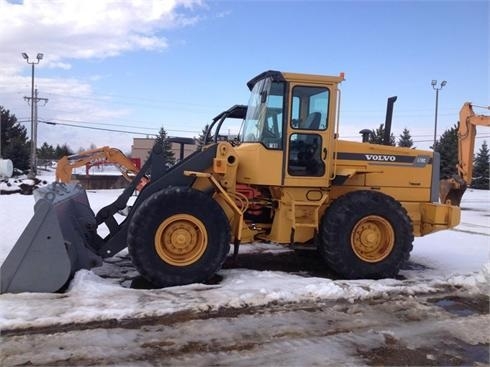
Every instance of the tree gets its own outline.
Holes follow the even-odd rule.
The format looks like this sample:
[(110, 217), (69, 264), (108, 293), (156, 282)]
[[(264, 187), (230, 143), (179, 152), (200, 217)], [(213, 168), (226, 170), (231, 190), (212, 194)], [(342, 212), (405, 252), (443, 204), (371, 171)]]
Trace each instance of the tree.
[[(383, 144), (384, 135), (385, 131), (384, 124), (380, 124), (380, 127), (377, 129), (371, 131), (373, 132), (369, 135), (368, 142), (374, 144)], [(391, 132), (390, 138), (389, 145), (394, 146), (395, 146), (395, 136)]]
[(44, 142), (41, 147), (37, 149), (37, 155), (39, 159), (41, 159), (50, 160), (55, 159), (55, 148), (51, 145), (50, 145), (46, 142)]
[(14, 167), (21, 170), (27, 170), (29, 167), (30, 157), (30, 143), (27, 137), (27, 129), (18, 122), (16, 117), (2, 106), (0, 106), (1, 124), (1, 154), (2, 158), (10, 159), (13, 163)]
[(476, 156), (474, 161), (473, 172), (473, 176), (471, 186), (473, 188), (490, 190), (490, 153), (486, 141), (484, 141), (479, 151)]
[(175, 164), (176, 158), (175, 160), (175, 155), (172, 149), (172, 144), (169, 140), (167, 133), (163, 126), (160, 129), (156, 139), (154, 145), (161, 145), (163, 149), (163, 160), (165, 165), (167, 166), (171, 166)]
[(434, 151), (439, 152), (441, 161), (440, 164), (440, 178), (449, 178), (458, 173), (456, 168), (458, 161), (458, 139), (457, 134), (458, 128), (457, 124), (451, 128), (447, 129), (441, 136), (440, 140), (436, 141), (434, 148)]
[(55, 151), (54, 158), (59, 159), (65, 156), (73, 155), (74, 153), (68, 146), (66, 143), (65, 144), (56, 146)]
[(49, 167), (51, 167), (52, 163), (55, 159), (55, 150), (53, 146), (48, 144), (47, 142), (44, 142), (41, 147), (37, 149), (37, 166), (44, 166), (45, 171)]
[[(198, 137), (193, 139), (196, 141), (197, 149), (198, 150), (202, 150), (200, 149), (209, 142), (206, 140), (206, 136), (209, 126), (207, 123)], [(208, 141), (210, 139), (210, 137), (208, 137)]]
[(405, 127), (403, 131), (400, 135), (398, 141), (398, 146), (401, 147), (407, 147), (409, 148), (413, 146), (413, 141), (411, 137), (410, 131), (406, 128)]
[(98, 149), (98, 147), (93, 143), (91, 143), (88, 148), (83, 148), (85, 147), (80, 146), (76, 152), (79, 153), (85, 152), (85, 151)]

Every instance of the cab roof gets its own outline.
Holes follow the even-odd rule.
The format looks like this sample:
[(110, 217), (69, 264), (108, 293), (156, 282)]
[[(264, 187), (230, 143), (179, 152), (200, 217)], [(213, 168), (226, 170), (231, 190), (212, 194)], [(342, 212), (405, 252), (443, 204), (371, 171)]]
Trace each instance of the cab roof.
[(256, 83), (261, 80), (265, 78), (270, 78), (274, 81), (280, 82), (285, 81), (299, 82), (321, 84), (336, 84), (340, 83), (344, 80), (344, 73), (342, 73), (338, 76), (319, 75), (311, 74), (303, 74), (297, 73), (283, 72), (272, 70), (267, 71), (263, 72), (258, 75), (250, 80), (247, 84), (248, 88), (252, 90)]

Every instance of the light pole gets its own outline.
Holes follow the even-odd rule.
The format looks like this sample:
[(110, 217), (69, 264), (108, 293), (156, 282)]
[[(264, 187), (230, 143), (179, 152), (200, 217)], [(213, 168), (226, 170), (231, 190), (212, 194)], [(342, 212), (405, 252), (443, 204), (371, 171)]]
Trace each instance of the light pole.
[(436, 94), (435, 111), (435, 116), (434, 133), (433, 150), (435, 149), (437, 133), (437, 128), (438, 110), (438, 98), (439, 90), (441, 90), (447, 83), (447, 81), (443, 80), (440, 84), (438, 88), (437, 85), (437, 80), (432, 80), (431, 84), (434, 90), (436, 90)]
[(37, 101), (35, 100), (34, 93), (34, 69), (35, 65), (39, 63), (43, 58), (43, 53), (38, 53), (36, 57), (36, 61), (29, 61), (29, 57), (25, 51), (22, 55), (26, 62), (32, 66), (31, 89), (31, 164), (30, 177), (34, 178), (36, 174), (36, 150), (35, 131), (36, 128), (34, 120), (34, 105)]

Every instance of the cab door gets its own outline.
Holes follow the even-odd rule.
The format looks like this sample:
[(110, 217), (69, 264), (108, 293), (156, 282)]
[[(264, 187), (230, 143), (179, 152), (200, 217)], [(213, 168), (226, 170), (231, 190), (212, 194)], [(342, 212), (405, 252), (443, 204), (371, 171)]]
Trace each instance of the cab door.
[(303, 85), (298, 83), (290, 85), (289, 94), (290, 98), (289, 105), (289, 122), (287, 128), (285, 156), (284, 185), (289, 186), (326, 187), (330, 186), (330, 181), (332, 154), (329, 145), (333, 144), (334, 118), (334, 103), (331, 90), (327, 86)]

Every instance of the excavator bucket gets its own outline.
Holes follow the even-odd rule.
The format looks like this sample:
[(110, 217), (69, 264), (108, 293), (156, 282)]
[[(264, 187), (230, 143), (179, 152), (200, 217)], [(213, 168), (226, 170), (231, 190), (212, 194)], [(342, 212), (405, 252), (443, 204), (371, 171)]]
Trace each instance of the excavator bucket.
[(36, 202), (34, 208), (34, 215), (0, 268), (0, 275), (1, 293), (40, 292), (56, 292), (64, 287), (76, 271), (84, 268), (88, 269), (101, 265), (102, 260), (93, 247), (96, 224), (95, 216), (89, 205), (85, 190), (79, 184), (69, 184), (53, 183), (33, 192)]
[(456, 206), (460, 206), (461, 201), (464, 193), (466, 191), (467, 185), (461, 177), (455, 175), (451, 178), (447, 179), (441, 179), (439, 187), (439, 194), (441, 203), (446, 204), (450, 204)]

